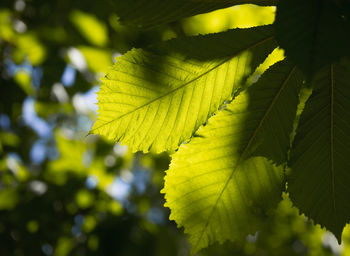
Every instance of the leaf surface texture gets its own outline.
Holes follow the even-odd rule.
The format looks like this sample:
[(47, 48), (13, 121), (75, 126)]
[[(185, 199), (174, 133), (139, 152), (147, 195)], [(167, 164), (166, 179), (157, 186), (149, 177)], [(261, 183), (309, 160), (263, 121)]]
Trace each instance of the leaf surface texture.
[[(285, 62), (280, 62), (271, 67), (258, 82), (243, 92), (223, 110), (209, 120), (207, 125), (200, 128), (193, 139), (187, 144), (183, 144), (173, 156), (171, 164), (166, 176), (164, 191), (167, 205), (171, 210), (170, 218), (175, 220), (179, 226), (184, 226), (193, 247), (191, 251), (195, 252), (215, 242), (221, 242), (240, 239), (250, 233), (254, 233), (260, 227), (262, 219), (280, 200), (283, 187), (283, 166), (277, 167), (262, 156), (268, 155), (279, 161), (286, 159), (289, 142), (289, 133), (292, 129), (298, 102), (298, 86), (302, 76), (294, 67)], [(267, 150), (266, 154), (260, 156), (260, 149)], [(280, 137), (274, 138), (276, 132)]]
[(319, 0), (283, 0), (278, 3), (277, 8), (275, 25), (276, 37), (280, 45), (285, 51), (287, 57), (299, 66), (308, 78), (311, 78), (314, 73), (321, 68), (339, 59), (345, 54), (350, 55), (349, 44), (350, 46), (350, 20), (343, 17), (345, 11), (339, 1)]
[(141, 150), (145, 152), (152, 148), (156, 152), (175, 149), (183, 142), (189, 139), (196, 130), (227, 101), (231, 100), (236, 91), (241, 87), (245, 80), (276, 46), (270, 25), (248, 29), (238, 29), (216, 34), (172, 40), (147, 50), (133, 50), (119, 58), (103, 80), (98, 95), (98, 119), (90, 132), (103, 135), (112, 140), (121, 142), (131, 147), (133, 151)]
[(205, 13), (219, 9), (241, 4), (273, 5), (278, 1), (274, 0), (151, 0), (133, 0), (132, 3), (128, 0), (119, 0), (115, 2), (115, 9), (122, 22), (130, 25), (144, 27), (149, 27), (178, 20), (182, 18), (192, 16), (198, 14)]
[(350, 219), (350, 189), (349, 185), (350, 179), (350, 165), (349, 161), (350, 151), (350, 112), (350, 63), (346, 61), (330, 65), (319, 72), (315, 79), (313, 92), (306, 104), (304, 111), (301, 117), (291, 154), (290, 165), (291, 169), (288, 188), (293, 203), (304, 213), (315, 221), (333, 232), (340, 242), (343, 227)]

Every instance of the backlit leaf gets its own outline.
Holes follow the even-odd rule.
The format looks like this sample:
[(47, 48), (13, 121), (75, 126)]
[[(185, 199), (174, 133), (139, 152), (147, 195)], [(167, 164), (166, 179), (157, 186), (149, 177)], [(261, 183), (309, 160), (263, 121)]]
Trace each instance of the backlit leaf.
[(166, 177), (164, 191), (167, 205), (171, 210), (170, 218), (175, 220), (179, 226), (184, 226), (193, 247), (191, 251), (195, 252), (217, 241), (235, 240), (244, 238), (247, 234), (256, 232), (270, 209), (275, 207), (280, 199), (283, 186), (283, 165), (277, 167), (262, 156), (270, 156), (278, 162), (286, 159), (289, 142), (289, 133), (292, 129), (298, 102), (298, 86), (302, 81), (302, 76), (294, 67), (286, 63), (277, 63), (264, 74), (261, 80), (242, 93), (231, 103), (226, 108), (210, 119), (207, 125), (200, 128), (193, 139), (187, 144), (183, 144), (174, 155)]
[(99, 103), (98, 118), (91, 132), (103, 135), (112, 140), (121, 142), (129, 146), (134, 151), (142, 150), (146, 152), (151, 148), (158, 152), (175, 149), (183, 142), (189, 139), (196, 130), (227, 101), (231, 100), (233, 95), (240, 89), (245, 80), (276, 46), (269, 26), (247, 29), (238, 29), (216, 34), (171, 40), (148, 50), (133, 50), (118, 59), (116, 64), (112, 67), (103, 80), (98, 96)]
[(129, 24), (134, 26), (147, 27), (178, 20), (182, 18), (192, 16), (198, 14), (205, 13), (219, 9), (241, 4), (252, 4), (268, 6), (276, 5), (277, 0), (151, 0), (133, 0), (132, 5), (129, 0), (119, 0), (115, 2), (115, 8), (118, 15), (123, 23)]

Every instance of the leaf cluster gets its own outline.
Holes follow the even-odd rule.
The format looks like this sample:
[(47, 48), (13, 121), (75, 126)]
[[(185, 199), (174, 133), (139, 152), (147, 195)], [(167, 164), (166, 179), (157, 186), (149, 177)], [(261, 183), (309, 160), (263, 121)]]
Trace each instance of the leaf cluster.
[[(133, 49), (117, 59), (102, 81), (98, 97), (98, 119), (91, 132), (128, 145), (133, 151), (175, 151), (165, 179), (164, 190), (167, 205), (171, 210), (171, 216), (189, 235), (193, 253), (214, 243), (240, 239), (259, 230), (264, 220), (279, 203), (283, 191), (287, 191), (294, 205), (311, 220), (333, 232), (340, 243), (343, 228), (350, 219), (350, 167), (348, 163), (350, 140), (350, 61), (350, 14), (348, 1), (309, 0), (296, 0), (270, 1), (200, 0), (174, 1), (140, 0), (132, 2), (121, 0), (114, 3), (122, 21), (129, 25), (147, 28), (197, 14), (241, 4), (277, 5), (275, 24), (245, 29), (234, 29), (214, 34), (178, 38), (141, 49)], [(285, 59), (269, 67), (255, 83), (251, 83), (255, 71), (277, 46), (285, 50)]]

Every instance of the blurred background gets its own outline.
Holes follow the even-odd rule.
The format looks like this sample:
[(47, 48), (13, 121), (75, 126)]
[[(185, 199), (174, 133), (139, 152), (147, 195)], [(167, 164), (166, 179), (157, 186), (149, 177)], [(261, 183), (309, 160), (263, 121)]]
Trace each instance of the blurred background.
[[(176, 224), (168, 220), (169, 210), (163, 207), (164, 199), (160, 191), (163, 186), (163, 178), (170, 161), (169, 154), (132, 154), (127, 147), (109, 142), (100, 137), (87, 134), (96, 119), (96, 96), (99, 80), (117, 57), (134, 47), (146, 47), (155, 43), (177, 37), (223, 31), (230, 28), (254, 26), (273, 23), (275, 8), (246, 5), (197, 16), (147, 30), (140, 30), (121, 25), (110, 1), (56, 0), (1, 0), (0, 7), (0, 243), (0, 256), (15, 255), (109, 255), (128, 256), (139, 255), (162, 256), (182, 256), (189, 255), (190, 248), (182, 229), (177, 229)], [(201, 255), (350, 255), (350, 228), (346, 228), (343, 234), (343, 243), (339, 246), (332, 234), (311, 223), (292, 206), (286, 194), (275, 214), (269, 218), (264, 229), (247, 237), (240, 242), (215, 245), (200, 252)], [(269, 58), (271, 63), (284, 54), (279, 51)]]

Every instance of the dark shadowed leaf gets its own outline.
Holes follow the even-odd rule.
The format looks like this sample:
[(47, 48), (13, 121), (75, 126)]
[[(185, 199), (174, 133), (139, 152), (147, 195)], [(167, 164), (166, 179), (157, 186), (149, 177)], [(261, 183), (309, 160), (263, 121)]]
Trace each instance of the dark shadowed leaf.
[(338, 1), (322, 0), (283, 0), (278, 3), (275, 23), (276, 37), (281, 47), (285, 50), (287, 57), (298, 65), (309, 79), (319, 69), (324, 66), (331, 63), (346, 54), (350, 57), (350, 20), (342, 15), (341, 8), (335, 3)]
[(314, 82), (314, 91), (307, 102), (301, 118), (291, 153), (289, 184), (288, 186), (291, 199), (300, 210), (317, 223), (332, 231), (340, 242), (343, 227), (350, 219), (350, 189), (349, 185), (350, 179), (349, 165), (350, 147), (350, 138), (349, 134), (350, 128), (350, 62), (342, 62), (326, 66), (318, 73)]
[[(191, 251), (195, 252), (216, 242), (222, 243), (226, 240), (238, 240), (257, 231), (269, 210), (275, 207), (280, 200), (283, 187), (283, 165), (277, 167), (265, 158), (257, 155), (271, 156), (281, 162), (286, 158), (289, 141), (289, 132), (292, 128), (298, 101), (298, 86), (302, 81), (302, 77), (296, 68), (287, 63), (283, 62), (276, 64), (267, 71), (259, 81), (241, 94), (223, 110), (209, 120), (207, 125), (200, 128), (193, 139), (187, 144), (182, 145), (174, 155), (165, 180), (164, 194), (167, 201), (166, 205), (171, 209), (171, 218), (175, 220), (179, 226), (184, 226), (193, 247)], [(262, 155), (257, 149), (267, 150)]]
[(152, 0), (154, 1), (146, 0), (117, 0), (115, 3), (115, 9), (122, 22), (130, 25), (142, 27), (148, 27), (164, 23), (166, 23), (178, 20), (182, 18), (192, 16), (198, 14), (205, 13), (219, 9), (241, 4), (252, 4), (269, 6), (276, 5), (277, 0)]

